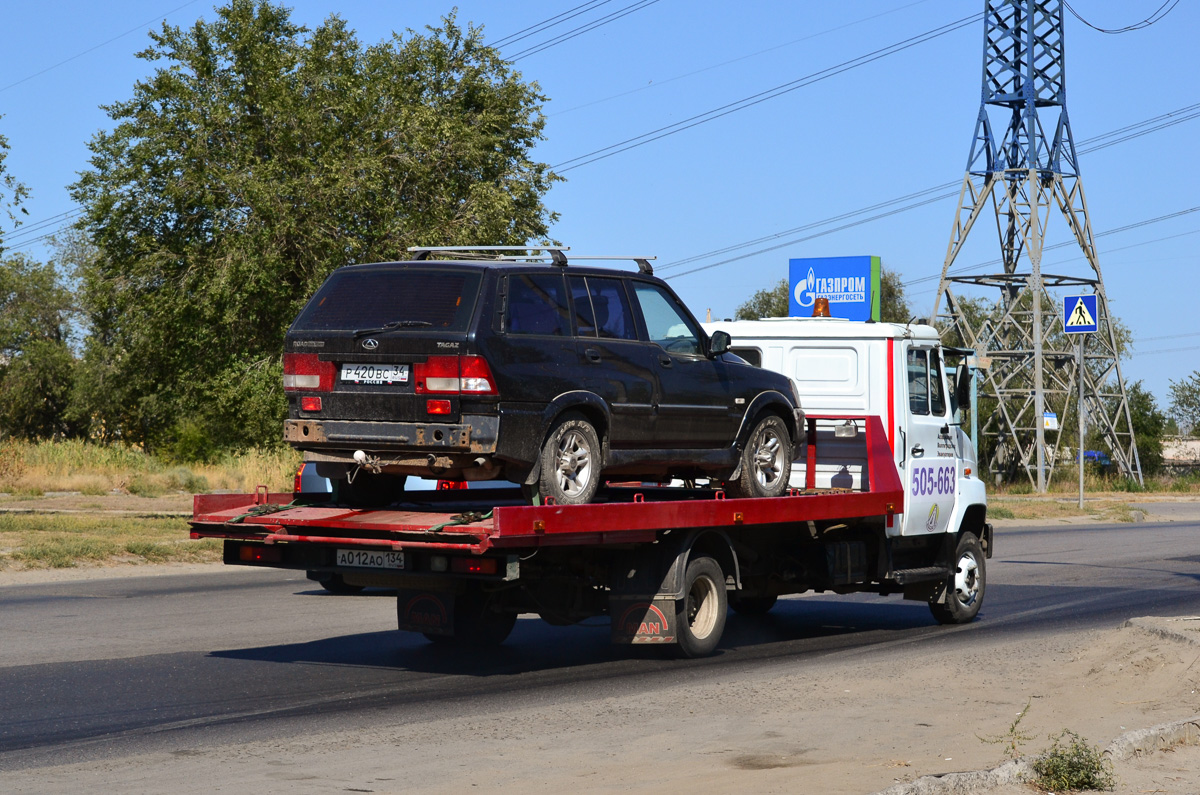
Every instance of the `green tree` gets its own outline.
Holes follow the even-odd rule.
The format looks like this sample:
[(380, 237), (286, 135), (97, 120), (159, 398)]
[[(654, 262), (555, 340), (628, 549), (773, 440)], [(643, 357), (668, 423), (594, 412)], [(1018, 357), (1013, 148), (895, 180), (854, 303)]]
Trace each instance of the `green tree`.
[(69, 345), (70, 322), (72, 313), (71, 294), (61, 282), (54, 264), (40, 264), (21, 253), (0, 261), (0, 433), (26, 438), (58, 437), (77, 434), (80, 426), (69, 417), (69, 403), (73, 384), (75, 360)]
[(483, 42), (480, 30), (459, 28), (452, 13), (439, 27), (364, 46), (336, 15), (311, 31), (291, 22), (289, 9), (261, 0), (234, 0), (216, 11), (216, 20), (182, 28), (164, 25), (140, 57), (158, 65), (153, 75), (134, 86), (132, 98), (105, 107), (117, 126), (91, 140), (91, 167), (72, 188), (99, 254), (80, 276), (91, 329), (80, 395), (93, 415), (128, 438), (162, 446), (199, 422), (221, 446), (274, 443), (284, 411), (280, 359), (284, 332), (305, 300), (334, 268), (348, 264), (402, 258), (406, 246), (422, 244), (520, 244), (545, 239), (555, 217), (542, 202), (556, 175), (530, 156), (543, 131), (542, 95)]
[[(786, 277), (773, 287), (756, 291), (749, 299), (737, 308), (735, 318), (740, 320), (776, 317), (787, 317), (789, 310), (789, 281)], [(881, 268), (881, 321), (905, 323), (912, 317), (899, 275), (886, 268)]]
[(1126, 385), (1126, 391), (1138, 455), (1141, 465), (1142, 473), (1147, 476), (1157, 475), (1162, 469), (1163, 457), (1163, 438), (1166, 434), (1167, 426), (1167, 418), (1160, 410), (1152, 393), (1145, 389), (1141, 380)]
[(1177, 422), (1181, 429), (1188, 433), (1195, 433), (1200, 427), (1200, 369), (1188, 376), (1177, 381), (1170, 380), (1171, 405), (1170, 410), (1173, 417)]
[[(27, 210), (21, 206), (23, 202), (28, 196), (28, 190), (26, 186), (15, 179), (11, 174), (7, 173), (4, 163), (10, 149), (6, 136), (0, 135), (0, 207), (3, 207), (7, 217), (14, 226), (20, 226), (19, 214), (27, 214)], [(4, 250), (4, 228), (0, 224), (0, 256)]]

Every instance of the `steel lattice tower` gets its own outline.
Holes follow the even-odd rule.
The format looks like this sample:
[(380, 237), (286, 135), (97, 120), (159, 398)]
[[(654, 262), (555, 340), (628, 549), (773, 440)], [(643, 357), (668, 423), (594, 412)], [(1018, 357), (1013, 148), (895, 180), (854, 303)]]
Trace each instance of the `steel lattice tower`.
[[(1040, 493), (1046, 489), (1056, 461), (1046, 437), (1057, 443), (1058, 432), (1043, 429), (1043, 411), (1055, 411), (1065, 422), (1079, 377), (1084, 378), (1084, 410), (1089, 426), (1101, 431), (1122, 474), (1141, 481), (1142, 476), (1117, 349), (1115, 328), (1110, 316), (1066, 107), (1063, 0), (985, 0), (982, 99), (955, 219), (930, 322), (957, 331), (963, 341), (993, 363), (985, 371), (980, 397), (993, 411), (979, 417), (981, 436), (995, 440), (990, 469), (1011, 477), (1023, 471)], [(1004, 272), (989, 275), (951, 276), (949, 271), (974, 225), (989, 204), (994, 207)], [(1092, 270), (1090, 277), (1052, 275), (1041, 272), (1044, 235), (1054, 205), (1059, 209)], [(1096, 293), (1099, 331), (1087, 337), (1081, 374), (1072, 342), (1065, 339), (1059, 306), (1048, 290), (1059, 287), (1061, 294)], [(999, 299), (989, 317), (972, 319), (950, 288), (958, 284), (999, 289)], [(1008, 120), (1002, 140), (995, 137), (989, 113)], [(1064, 430), (1063, 443), (1073, 446), (1075, 439)]]

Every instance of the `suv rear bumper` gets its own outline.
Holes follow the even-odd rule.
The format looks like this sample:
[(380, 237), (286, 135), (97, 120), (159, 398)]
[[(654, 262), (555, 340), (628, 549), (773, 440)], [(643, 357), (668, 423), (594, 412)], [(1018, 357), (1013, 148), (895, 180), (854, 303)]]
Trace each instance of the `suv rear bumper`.
[(300, 449), (317, 451), (364, 447), (376, 451), (439, 451), (489, 454), (495, 452), (499, 426), (499, 417), (484, 415), (463, 415), (461, 423), (420, 423), (303, 419), (288, 419), (284, 425), (284, 441)]

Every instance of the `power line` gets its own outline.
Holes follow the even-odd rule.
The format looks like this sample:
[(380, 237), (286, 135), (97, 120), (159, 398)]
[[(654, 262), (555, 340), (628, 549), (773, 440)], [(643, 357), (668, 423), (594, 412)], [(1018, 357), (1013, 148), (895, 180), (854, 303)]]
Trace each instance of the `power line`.
[(552, 47), (608, 24), (659, 2), (661, 0), (639, 0), (639, 1), (612, 13), (548, 40), (530, 47), (506, 58), (511, 64), (515, 62), (544, 51)]
[(976, 22), (983, 16), (980, 12), (894, 44), (788, 82), (674, 123), (567, 160), (551, 168), (559, 174), (575, 169), (700, 125), (779, 97), (837, 75), (955, 31)]
[(148, 26), (182, 9), (194, 4), (200, 0), (189, 0), (189, 1), (165, 13), (145, 22), (88, 49), (0, 88), (0, 92), (6, 91), (16, 86), (24, 83), (92, 52), (133, 33), (143, 30)]
[(551, 113), (546, 114), (547, 118), (559, 116), (596, 105), (601, 104), (633, 94), (653, 89), (727, 66), (851, 27), (925, 3), (930, 0), (915, 0), (914, 2), (811, 34), (776, 45), (689, 72), (653, 82), (647, 85), (642, 86)]
[[(671, 262), (655, 269), (660, 272), (783, 237), (815, 229), (914, 199), (920, 198), (937, 191), (944, 191), (938, 195), (908, 204), (902, 207), (799, 238), (790, 239), (785, 242), (682, 272), (674, 275), (685, 276), (783, 248), (924, 206), (931, 203), (956, 196), (959, 181), (946, 183), (808, 224)], [(1195, 103), (1085, 140), (1080, 143), (1079, 155), (1088, 154), (1200, 117), (1200, 103)]]
[(491, 43), (490, 47), (499, 48), (511, 44), (548, 29), (599, 6), (612, 1), (610, 0), (590, 0), (559, 14), (541, 21)]
[(1178, 5), (1179, 0), (1165, 0), (1161, 6), (1147, 18), (1139, 22), (1117, 29), (1107, 29), (1096, 26), (1084, 18), (1073, 8), (1069, 2), (1064, 2), (1065, 6), (1071, 14), (1088, 27), (1105, 34), (1118, 34), (1143, 29), (1161, 20)]

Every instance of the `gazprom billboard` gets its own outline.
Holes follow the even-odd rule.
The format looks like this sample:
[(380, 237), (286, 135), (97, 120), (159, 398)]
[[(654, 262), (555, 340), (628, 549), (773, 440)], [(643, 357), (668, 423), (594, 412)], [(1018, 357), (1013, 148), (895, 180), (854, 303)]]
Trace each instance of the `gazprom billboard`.
[(881, 259), (875, 256), (854, 256), (850, 257), (798, 258), (789, 260), (790, 284), (789, 317), (811, 317), (816, 297), (826, 297), (829, 301), (831, 316), (853, 320), (880, 320), (880, 289)]

